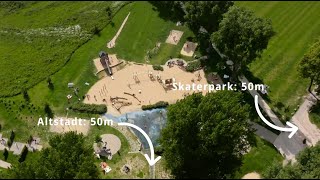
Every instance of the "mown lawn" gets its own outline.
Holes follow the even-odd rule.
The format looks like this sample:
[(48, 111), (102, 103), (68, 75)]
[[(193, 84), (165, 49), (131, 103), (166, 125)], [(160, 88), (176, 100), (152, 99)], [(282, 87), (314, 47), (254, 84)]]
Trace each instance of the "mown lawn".
[[(261, 59), (257, 60), (250, 65), (250, 69), (256, 77), (261, 79), (266, 84), (270, 86), (269, 96), (271, 101), (271, 105), (275, 108), (275, 104), (281, 102), (285, 107), (289, 106), (290, 112), (286, 113), (290, 115), (291, 113), (301, 101), (301, 97), (305, 94), (308, 86), (309, 80), (301, 78), (298, 73), (299, 62), (308, 48), (320, 34), (320, 16), (319, 12), (320, 6), (320, 2), (278, 2), (274, 1), (270, 2), (236, 2), (236, 5), (245, 7), (254, 11), (256, 15), (261, 17), (270, 18), (276, 34), (271, 40), (268, 47), (263, 54)], [(278, 112), (284, 113), (284, 108), (279, 108)]]
[(256, 172), (260, 174), (265, 170), (275, 161), (279, 161), (279, 162), (283, 160), (283, 157), (278, 152), (273, 145), (257, 136), (256, 137), (256, 146), (253, 146), (249, 153), (245, 154), (243, 160), (243, 164), (238, 172), (236, 173), (235, 178), (240, 179), (238, 178), (242, 178), (245, 174), (253, 172)]
[[(131, 4), (130, 15), (121, 33), (116, 42), (116, 47), (107, 51), (117, 53), (118, 57), (129, 61), (133, 61), (141, 63), (145, 63), (145, 56), (147, 55), (147, 51), (151, 51), (159, 41), (161, 44), (160, 48), (157, 53), (151, 55), (150, 64), (163, 64), (171, 57), (180, 57), (179, 55), (184, 43), (186, 42), (187, 37), (194, 37), (193, 33), (185, 26), (176, 26), (176, 22), (169, 21), (164, 19), (159, 16), (159, 13), (153, 5), (148, 2), (136, 2)], [(166, 40), (171, 30), (179, 30), (185, 32), (177, 45), (173, 45), (165, 43)], [(188, 57), (182, 57), (187, 60), (193, 59)]]

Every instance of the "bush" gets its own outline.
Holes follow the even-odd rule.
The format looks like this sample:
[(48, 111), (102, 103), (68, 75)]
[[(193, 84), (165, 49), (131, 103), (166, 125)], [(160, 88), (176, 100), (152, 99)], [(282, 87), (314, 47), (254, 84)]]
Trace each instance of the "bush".
[(11, 141), (13, 141), (15, 137), (15, 135), (14, 131), (11, 131), (10, 138)]
[(28, 153), (28, 149), (25, 145), (20, 156), (19, 160), (18, 160), (20, 163), (25, 161), (26, 157)]
[(13, 143), (13, 142), (10, 138), (7, 142), (8, 147), (11, 148), (11, 147)]
[(152, 66), (154, 70), (161, 71), (163, 71), (163, 67), (159, 65), (154, 65)]
[(195, 60), (197, 61), (193, 61), (187, 64), (186, 69), (186, 71), (191, 72), (193, 72), (197, 70), (201, 69), (201, 64), (200, 60)]
[(162, 155), (164, 150), (162, 146), (157, 146), (159, 147), (155, 147), (155, 154), (159, 156), (161, 156)]
[(168, 106), (170, 104), (168, 102), (160, 101), (156, 103), (151, 105), (142, 105), (142, 110), (149, 110), (157, 108), (164, 108)]
[(105, 105), (86, 104), (82, 103), (77, 103), (72, 105), (68, 108), (74, 111), (80, 112), (82, 113), (99, 114), (103, 114), (107, 112), (107, 106)]
[(3, 154), (5, 162), (8, 158), (9, 153), (7, 149), (5, 147)]
[(97, 143), (98, 143), (102, 141), (102, 140), (101, 136), (97, 135), (96, 134), (95, 141)]

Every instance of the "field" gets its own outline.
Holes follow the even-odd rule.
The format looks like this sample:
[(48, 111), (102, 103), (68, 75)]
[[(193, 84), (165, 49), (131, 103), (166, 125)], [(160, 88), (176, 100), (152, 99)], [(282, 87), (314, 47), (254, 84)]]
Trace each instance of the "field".
[[(147, 51), (151, 51), (156, 45), (159, 41), (161, 44), (160, 48), (158, 51), (151, 55), (150, 64), (163, 64), (171, 57), (178, 57), (187, 37), (194, 37), (193, 33), (185, 26), (176, 26), (176, 22), (171, 21), (163, 19), (159, 17), (159, 13), (154, 6), (147, 2), (140, 2), (132, 4), (132, 9), (129, 11), (131, 12), (129, 17), (118, 39), (117, 39), (115, 48), (108, 50), (108, 51), (117, 53), (120, 58), (130, 61), (133, 61), (141, 63), (145, 63), (145, 56), (147, 55)], [(183, 31), (184, 33), (177, 45), (173, 45), (164, 43), (172, 29)], [(182, 57), (187, 60), (192, 59), (187, 57)]]
[(11, 96), (20, 93), (24, 88), (28, 89), (45, 79), (50, 75), (61, 69), (67, 62), (74, 51), (91, 38), (93, 34), (97, 33), (99, 29), (103, 29), (108, 22), (105, 8), (110, 7), (114, 13), (125, 3), (97, 2), (21, 2), (20, 6), (11, 4), (13, 10), (7, 9), (5, 1), (0, 8), (0, 54), (2, 54), (0, 58), (0, 65), (1, 69), (0, 74), (1, 83), (0, 96)]
[(283, 160), (283, 158), (274, 147), (273, 145), (260, 138), (256, 136), (256, 146), (253, 146), (249, 153), (245, 155), (244, 156), (243, 160), (243, 164), (240, 169), (236, 174), (235, 178), (239, 179), (248, 173), (254, 172), (254, 171), (260, 174), (270, 165), (275, 161), (279, 161), (279, 162)]
[[(277, 103), (282, 103), (285, 107), (289, 107), (290, 111), (287, 115), (291, 114), (291, 113), (301, 101), (301, 97), (306, 94), (309, 80), (300, 77), (297, 70), (299, 65), (299, 62), (308, 48), (320, 34), (320, 24), (319, 20), (320, 16), (319, 11), (320, 3), (316, 2), (273, 2), (236, 2), (236, 5), (242, 6), (252, 10), (260, 17), (270, 18), (276, 34), (271, 40), (268, 47), (264, 52), (261, 59), (257, 60), (250, 65), (250, 69), (255, 77), (259, 78), (264, 83), (270, 86), (269, 96), (270, 98), (272, 107), (275, 108)], [(284, 108), (279, 108), (278, 112), (284, 115)]]

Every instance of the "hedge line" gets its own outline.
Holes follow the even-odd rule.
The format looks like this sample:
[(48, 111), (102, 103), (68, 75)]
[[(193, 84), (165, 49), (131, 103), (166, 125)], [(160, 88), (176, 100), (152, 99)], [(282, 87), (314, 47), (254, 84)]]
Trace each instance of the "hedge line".
[(164, 108), (168, 106), (169, 104), (169, 103), (164, 101), (160, 101), (156, 103), (151, 105), (142, 105), (142, 110), (149, 110), (157, 108)]
[(200, 60), (196, 60), (196, 61), (189, 62), (186, 67), (186, 71), (191, 72), (193, 72), (197, 70), (201, 69), (201, 61)]
[(154, 65), (152, 66), (154, 70), (161, 71), (163, 71), (164, 70), (162, 66), (158, 65)]
[(103, 114), (107, 112), (107, 106), (105, 105), (88, 104), (81, 103), (78, 103), (74, 104), (69, 107), (71, 110), (83, 113), (99, 114)]

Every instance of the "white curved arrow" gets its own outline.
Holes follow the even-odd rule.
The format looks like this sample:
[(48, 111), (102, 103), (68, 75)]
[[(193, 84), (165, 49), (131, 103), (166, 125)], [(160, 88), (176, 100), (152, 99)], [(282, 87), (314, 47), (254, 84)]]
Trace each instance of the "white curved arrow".
[(137, 129), (140, 133), (144, 134), (143, 135), (146, 139), (149, 145), (150, 149), (151, 158), (146, 154), (144, 155), (148, 162), (150, 166), (153, 166), (157, 161), (161, 159), (161, 156), (158, 156), (155, 160), (154, 157), (154, 148), (151, 140), (147, 134), (139, 127), (133, 124), (129, 123), (118, 123), (119, 126), (127, 126)]
[(287, 121), (286, 124), (287, 125), (291, 127), (292, 128), (285, 128), (276, 126), (268, 121), (269, 120), (266, 120), (260, 111), (258, 103), (258, 95), (255, 95), (255, 107), (258, 114), (263, 121), (269, 126), (274, 129), (281, 131), (291, 132), (288, 137), (290, 138), (298, 131), (298, 127), (291, 123), (292, 122)]

